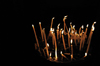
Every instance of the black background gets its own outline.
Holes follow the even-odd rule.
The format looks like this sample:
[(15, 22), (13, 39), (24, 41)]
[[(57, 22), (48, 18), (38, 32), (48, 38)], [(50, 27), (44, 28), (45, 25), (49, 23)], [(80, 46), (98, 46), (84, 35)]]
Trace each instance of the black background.
[[(1, 7), (1, 16), (5, 18), (4, 19), (0, 18), (3, 20), (2, 23), (6, 24), (6, 27), (4, 27), (5, 34), (7, 41), (4, 42), (7, 42), (5, 47), (2, 50), (6, 51), (4, 53), (5, 58), (4, 61), (10, 61), (9, 64), (13, 66), (18, 65), (16, 66), (25, 65), (40, 65), (38, 64), (45, 65), (53, 65), (57, 63), (52, 63), (41, 58), (42, 57), (37, 56), (35, 51), (34, 50), (34, 43), (36, 42), (34, 34), (32, 27), (32, 24), (34, 24), (38, 38), (41, 34), (40, 33), (39, 25), (39, 21), (40, 23), (41, 21), (42, 27), (46, 29), (46, 35), (48, 35), (48, 29), (49, 29), (52, 17), (55, 17), (53, 27), (57, 28), (56, 27), (58, 23), (61, 23), (61, 27), (63, 26), (63, 22), (62, 20), (65, 15), (68, 15), (68, 19), (66, 21), (68, 28), (71, 21), (74, 26), (75, 24), (77, 31), (80, 26), (83, 25), (89, 24), (89, 29), (88, 34), (89, 32), (92, 24), (95, 20), (97, 22), (95, 26), (95, 30), (92, 37), (91, 43), (92, 49), (91, 54), (93, 55), (89, 59), (82, 62), (81, 61), (73, 63), (68, 63), (64, 65), (73, 65), (71, 64), (78, 65), (90, 65), (97, 64), (100, 62), (99, 59), (100, 59), (99, 55), (99, 46), (100, 46), (98, 42), (99, 42), (99, 36), (100, 38), (99, 29), (100, 31), (99, 27), (100, 21), (99, 23), (100, 8), (99, 1), (89, 1), (79, 0), (81, 1), (74, 0), (76, 1), (71, 0), (67, 0), (63, 1), (64, 0), (58, 1), (52, 1), (54, 0), (46, 1), (30, 1), (18, 0), (14, 0), (12, 1), (3, 1), (3, 3)], [(64, 64), (59, 64), (62, 65)], [(59, 65), (58, 63), (57, 65)]]

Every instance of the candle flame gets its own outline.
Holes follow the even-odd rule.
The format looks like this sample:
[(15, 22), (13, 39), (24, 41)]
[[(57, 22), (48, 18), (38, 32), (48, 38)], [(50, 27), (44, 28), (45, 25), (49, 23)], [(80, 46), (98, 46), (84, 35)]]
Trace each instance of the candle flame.
[(51, 51), (49, 56), (51, 57)]
[(87, 28), (89, 26), (87, 23)]
[(64, 30), (62, 30), (62, 35), (64, 32)]
[(47, 47), (49, 47), (49, 44), (47, 42)]
[(60, 51), (60, 54), (62, 54), (62, 51)]
[(74, 33), (77, 34), (77, 32)]
[(69, 23), (72, 24), (72, 22)]
[(96, 24), (96, 22), (93, 23)]
[(41, 22), (38, 23), (41, 24)]
[(85, 56), (87, 56), (87, 53), (85, 53)]
[(72, 32), (73, 33), (74, 33), (73, 29)]
[(60, 23), (57, 25), (60, 26)]
[(83, 24), (82, 26), (82, 30), (84, 28)]
[(33, 27), (34, 27), (33, 23), (32, 26)]
[(73, 28), (75, 28), (75, 25), (73, 25)]
[(57, 26), (57, 29), (59, 29), (59, 26)]
[(55, 17), (51, 18), (54, 19), (55, 19)]
[(70, 29), (69, 27), (69, 31), (70, 33)]
[(71, 45), (72, 43), (72, 38), (71, 40)]
[(94, 25), (92, 25), (92, 31), (96, 30), (95, 29)]

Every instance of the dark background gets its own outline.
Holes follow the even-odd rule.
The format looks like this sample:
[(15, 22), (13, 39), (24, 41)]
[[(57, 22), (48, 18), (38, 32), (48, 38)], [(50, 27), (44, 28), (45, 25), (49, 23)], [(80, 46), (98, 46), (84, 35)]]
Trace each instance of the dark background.
[[(89, 29), (88, 34), (89, 32), (92, 24), (95, 20), (97, 22), (95, 26), (95, 30), (92, 37), (91, 43), (92, 49), (91, 54), (92, 54), (91, 58), (88, 59), (83, 62), (80, 61), (73, 64), (78, 65), (90, 65), (97, 64), (100, 62), (99, 59), (100, 59), (99, 55), (99, 46), (100, 46), (98, 42), (99, 42), (99, 36), (100, 38), (99, 29), (100, 31), (99, 27), (100, 21), (99, 23), (100, 13), (99, 1), (93, 0), (95, 1), (91, 1), (79, 0), (81, 1), (73, 0), (68, 0), (62, 1), (64, 0), (58, 1), (52, 1), (54, 0), (46, 1), (30, 1), (18, 0), (14, 0), (12, 1), (3, 1), (3, 3), (1, 7), (1, 16), (5, 18), (0, 18), (3, 20), (2, 23), (6, 24), (6, 27), (4, 27), (5, 34), (7, 41), (4, 42), (8, 42), (4, 48), (1, 50), (5, 50), (4, 55), (6, 58), (5, 57), (4, 61), (10, 61), (10, 63), (9, 64), (13, 66), (18, 65), (16, 66), (25, 65), (33, 65), (35, 64), (40, 65), (38, 64), (45, 65), (53, 65), (57, 63), (52, 63), (41, 58), (42, 57), (37, 56), (35, 51), (34, 50), (34, 43), (36, 42), (33, 30), (31, 25), (34, 24), (38, 38), (41, 34), (40, 33), (39, 25), (39, 21), (40, 23), (41, 21), (42, 27), (46, 29), (46, 35), (48, 35), (48, 29), (49, 29), (52, 17), (55, 17), (53, 27), (57, 28), (56, 27), (58, 23), (61, 23), (61, 27), (63, 26), (63, 22), (62, 20), (65, 15), (68, 15), (68, 19), (66, 21), (68, 28), (71, 21), (74, 26), (75, 24), (77, 31), (80, 26), (83, 25), (89, 24)], [(69, 63), (67, 64), (72, 65), (73, 63)], [(5, 49), (8, 48), (7, 50)]]

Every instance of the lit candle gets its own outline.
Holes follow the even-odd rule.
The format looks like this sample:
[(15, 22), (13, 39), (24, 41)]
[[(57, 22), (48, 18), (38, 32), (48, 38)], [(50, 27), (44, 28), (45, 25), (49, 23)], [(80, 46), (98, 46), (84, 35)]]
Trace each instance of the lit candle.
[(64, 29), (62, 32), (62, 38), (64, 49), (65, 51), (66, 49), (64, 38), (64, 35), (63, 37)]
[(54, 32), (55, 44), (55, 60), (57, 60), (57, 46), (55, 34)]
[(62, 62), (63, 60), (62, 51), (60, 51), (61, 57)]
[(39, 22), (41, 34), (42, 40), (43, 42), (43, 36), (42, 31), (41, 22)]
[(43, 28), (44, 32), (45, 43), (47, 55), (49, 58), (49, 53), (47, 45), (46, 35), (45, 32), (45, 28)]
[(51, 27), (49, 28), (52, 28), (53, 23), (53, 19), (56, 17), (53, 17), (51, 21)]
[(39, 49), (40, 54), (41, 52), (39, 46), (38, 38), (37, 37), (36, 32), (34, 26), (35, 25), (32, 25), (34, 32), (37, 44), (37, 45)]
[(88, 25), (87, 23), (86, 29), (84, 33), (83, 42), (82, 49), (84, 46), (85, 40), (87, 32)]
[(80, 46), (79, 50), (81, 50), (82, 44), (83, 32), (83, 30), (84, 26), (82, 24), (82, 33), (81, 37)]
[(94, 25), (92, 25), (92, 28), (90, 32), (90, 37), (88, 37), (89, 39), (87, 48), (86, 53), (88, 53), (90, 45), (91, 39), (93, 32), (95, 29)]
[(51, 56), (51, 51), (49, 56), (51, 57), (48, 59), (53, 60)]
[(61, 60), (63, 60), (63, 57), (67, 59), (68, 61), (68, 58), (61, 52), (63, 51), (60, 51), (61, 57), (62, 55)]
[(71, 40), (71, 61), (73, 58), (73, 50), (72, 39)]
[(63, 20), (64, 24), (64, 34), (65, 32), (65, 26), (67, 28), (65, 23), (65, 19), (68, 19), (65, 17), (69, 16), (67, 15), (68, 16), (64, 16)]
[(61, 35), (62, 29), (60, 29), (60, 37), (61, 39)]

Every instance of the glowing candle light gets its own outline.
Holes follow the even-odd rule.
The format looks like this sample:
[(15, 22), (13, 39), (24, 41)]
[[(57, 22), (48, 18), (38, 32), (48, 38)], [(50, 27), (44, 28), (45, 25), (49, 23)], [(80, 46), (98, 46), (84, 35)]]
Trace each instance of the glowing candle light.
[(49, 28), (52, 28), (53, 23), (53, 19), (55, 19), (55, 17), (53, 17), (51, 21), (51, 27)]
[(64, 29), (62, 32), (62, 38), (64, 49), (65, 51), (66, 49), (64, 38), (64, 35), (63, 37)]
[(47, 42), (47, 47), (49, 47), (49, 44)]
[(40, 54), (41, 52), (39, 46), (38, 38), (37, 37), (36, 32), (34, 26), (35, 25), (32, 25), (34, 32), (37, 44), (37, 45), (39, 49)]
[(88, 53), (90, 45), (91, 39), (93, 32), (95, 29), (94, 25), (92, 25), (92, 26), (89, 37), (87, 38), (89, 38), (88, 43), (88, 44), (87, 48), (86, 53)]
[(84, 57), (88, 56), (87, 55), (87, 54), (86, 52)]
[(43, 42), (43, 36), (42, 31), (41, 22), (39, 22), (41, 34), (42, 40)]
[(87, 32), (87, 31), (89, 24), (87, 24), (86, 27), (86, 29), (84, 33), (83, 42), (82, 49), (84, 46), (85, 40)]
[(73, 58), (73, 50), (72, 39), (71, 40), (71, 61)]

